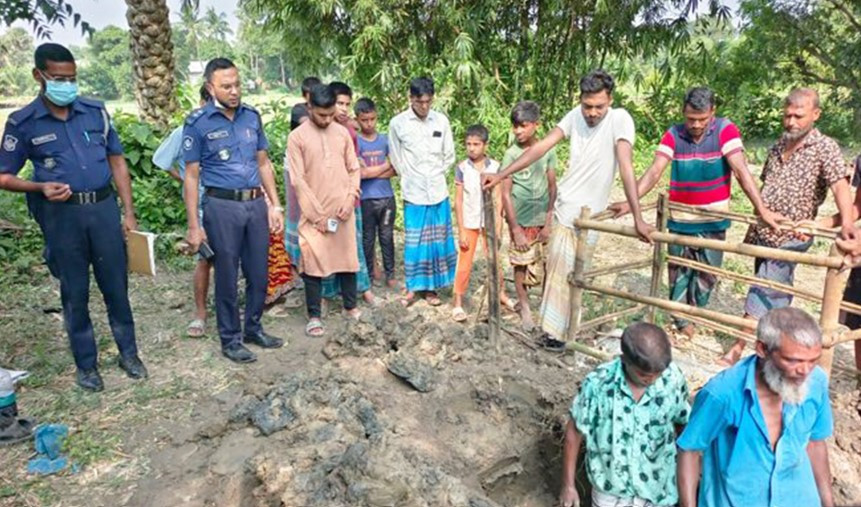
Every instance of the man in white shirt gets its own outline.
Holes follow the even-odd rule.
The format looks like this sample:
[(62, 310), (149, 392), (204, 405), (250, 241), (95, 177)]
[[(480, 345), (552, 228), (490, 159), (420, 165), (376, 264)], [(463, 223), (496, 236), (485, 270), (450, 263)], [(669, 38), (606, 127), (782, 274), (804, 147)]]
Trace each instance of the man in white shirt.
[[(579, 218), (582, 206), (588, 206), (592, 213), (602, 212), (607, 206), (615, 175), (617, 165), (638, 233), (645, 242), (653, 228), (643, 221), (640, 211), (632, 159), (635, 130), (633, 120), (626, 110), (612, 108), (614, 79), (603, 70), (596, 70), (580, 79), (580, 104), (568, 113), (546, 137), (526, 150), (500, 174), (485, 176), (485, 188), (489, 188), (514, 173), (526, 168), (565, 138), (570, 138), (569, 167), (558, 186), (553, 227), (548, 248), (544, 292), (539, 313), (539, 322), (545, 334), (543, 341), (545, 348), (557, 351), (564, 350), (570, 314), (569, 309), (570, 288), (567, 277), (574, 267), (576, 240), (574, 220)], [(598, 235), (593, 231), (585, 238), (588, 244), (585, 262), (589, 265)]]
[(452, 231), (451, 210), (445, 174), (455, 162), (455, 152), (450, 122), (444, 114), (431, 110), (434, 93), (434, 82), (428, 77), (417, 77), (410, 82), (410, 108), (394, 117), (389, 126), (390, 160), (400, 179), (404, 205), (405, 246), (404, 251), (406, 294), (402, 301), (405, 306), (411, 304), (419, 292), (423, 293), (429, 304), (436, 306), (441, 303), (436, 291), (450, 285), (454, 282), (457, 257)]

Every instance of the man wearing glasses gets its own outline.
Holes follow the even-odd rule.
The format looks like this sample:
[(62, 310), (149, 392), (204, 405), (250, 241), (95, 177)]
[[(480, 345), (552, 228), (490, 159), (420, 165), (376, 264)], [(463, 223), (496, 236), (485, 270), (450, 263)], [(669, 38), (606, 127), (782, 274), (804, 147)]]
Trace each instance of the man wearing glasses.
[[(90, 264), (106, 304), (111, 330), (120, 352), (119, 365), (132, 379), (146, 378), (148, 372), (138, 357), (133, 317), (128, 297), (127, 262), (124, 234), (137, 228), (129, 174), (118, 135), (111, 124), (103, 102), (77, 97), (76, 66), (74, 58), (68, 48), (47, 42), (36, 49), (33, 76), (40, 85), (40, 94), (34, 101), (8, 118), (0, 147), (0, 188), (26, 194), (29, 209), (41, 228), (45, 239), (45, 258), (50, 271), (60, 282), (64, 322), (77, 368), (77, 384), (85, 390), (102, 391), (103, 383), (99, 371), (95, 336), (88, 309)], [(34, 164), (32, 182), (17, 176), (28, 159)], [(116, 199), (118, 193), (125, 213), (122, 222)]]

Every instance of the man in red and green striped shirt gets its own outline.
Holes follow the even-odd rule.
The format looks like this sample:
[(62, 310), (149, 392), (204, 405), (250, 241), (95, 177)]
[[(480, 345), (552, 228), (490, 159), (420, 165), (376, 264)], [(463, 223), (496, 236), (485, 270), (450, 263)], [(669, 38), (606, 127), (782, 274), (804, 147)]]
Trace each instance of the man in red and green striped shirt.
[[(762, 220), (774, 228), (781, 217), (764, 206), (754, 179), (748, 170), (739, 129), (728, 119), (715, 117), (714, 93), (704, 86), (690, 89), (686, 94), (683, 105), (684, 123), (672, 126), (663, 136), (652, 164), (638, 182), (638, 194), (642, 198), (659, 182), (667, 165), (671, 165), (670, 202), (683, 204), (705, 210), (728, 211), (731, 192), (731, 174), (735, 175)], [(716, 282), (715, 275), (668, 263), (670, 299), (699, 307), (705, 307)], [(704, 238), (724, 240), (730, 224), (729, 220), (702, 216), (689, 212), (672, 210), (668, 219), (668, 228), (671, 232)], [(717, 250), (669, 245), (668, 254), (717, 267), (722, 264), (722, 252)], [(694, 332), (693, 324), (683, 319), (675, 319), (676, 327), (690, 337)], [(627, 203), (621, 202), (611, 206), (618, 216), (627, 212)]]

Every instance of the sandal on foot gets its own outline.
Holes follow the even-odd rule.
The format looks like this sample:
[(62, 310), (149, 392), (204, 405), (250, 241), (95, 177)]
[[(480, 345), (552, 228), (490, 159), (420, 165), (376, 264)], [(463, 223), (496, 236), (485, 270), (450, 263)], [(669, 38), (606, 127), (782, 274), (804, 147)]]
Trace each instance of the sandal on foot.
[(452, 311), (452, 320), (456, 322), (462, 322), (466, 321), (468, 317), (466, 313), (462, 307), (455, 307)]
[(308, 321), (305, 327), (305, 334), (310, 337), (322, 337), (325, 333), (325, 327), (320, 319), (312, 319)]
[(440, 299), (438, 295), (430, 293), (425, 296), (425, 299), (429, 305), (434, 307), (439, 306), (442, 304), (442, 300)]
[(206, 331), (206, 327), (205, 320), (198, 318), (191, 321), (187, 328), (187, 336), (193, 338), (199, 338), (204, 336)]

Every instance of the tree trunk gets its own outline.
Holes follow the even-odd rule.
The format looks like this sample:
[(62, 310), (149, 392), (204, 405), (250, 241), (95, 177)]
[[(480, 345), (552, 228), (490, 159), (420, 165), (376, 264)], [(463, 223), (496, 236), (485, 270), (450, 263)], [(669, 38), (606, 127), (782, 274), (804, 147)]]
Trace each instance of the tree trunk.
[(279, 58), (280, 72), (282, 85), (287, 86), (286, 73), (284, 62), (283, 54), (279, 54)]
[(175, 93), (174, 62), (169, 13), (165, 0), (126, 0), (127, 8), (126, 15), (130, 30), (130, 42), (135, 80), (135, 94), (142, 118), (161, 127), (167, 126), (173, 113), (177, 110), (178, 106)]

